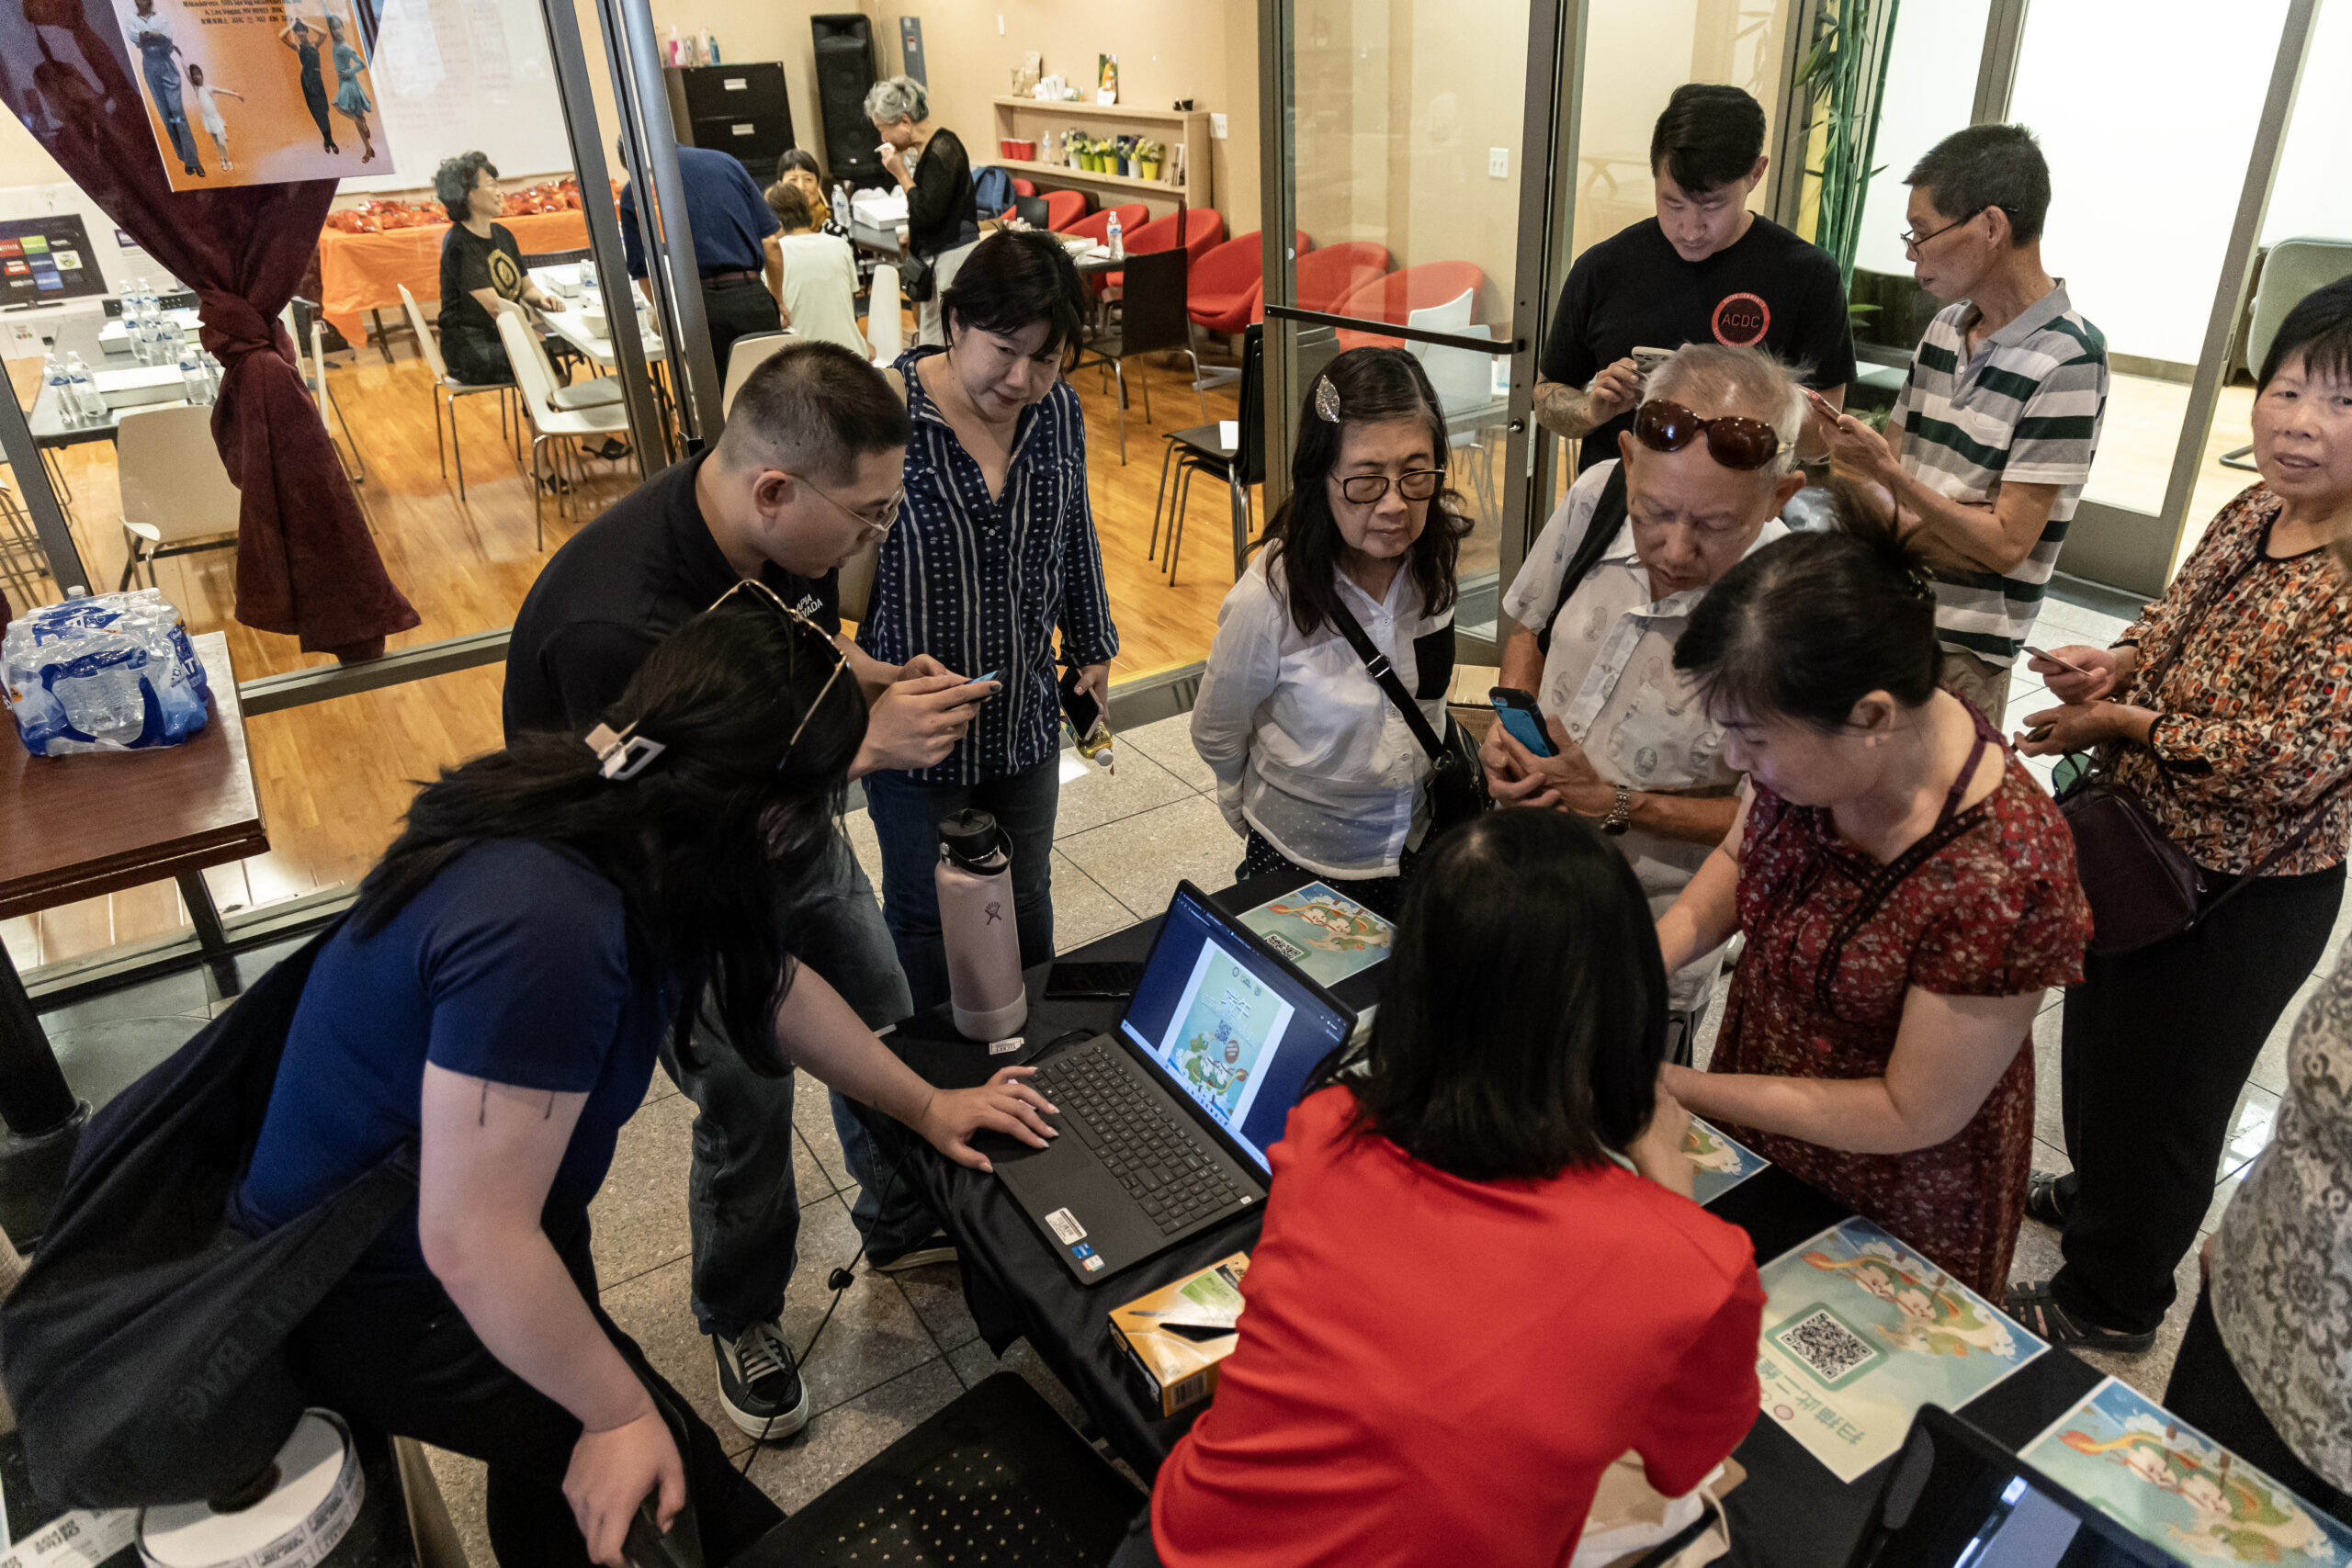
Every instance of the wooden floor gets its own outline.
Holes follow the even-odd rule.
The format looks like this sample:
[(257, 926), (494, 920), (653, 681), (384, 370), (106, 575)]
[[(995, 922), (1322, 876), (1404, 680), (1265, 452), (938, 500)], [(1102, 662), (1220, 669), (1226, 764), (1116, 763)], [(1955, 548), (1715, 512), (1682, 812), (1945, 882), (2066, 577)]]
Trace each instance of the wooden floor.
[[(549, 504), (544, 551), (535, 542), (530, 487), (502, 444), (496, 397), (471, 397), (457, 402), (469, 493), (462, 503), (436, 457), (429, 371), (405, 350), (389, 366), (372, 348), (329, 370), (330, 384), (367, 466), (360, 491), (388, 570), (424, 618), (421, 626), (392, 640), (396, 649), (507, 625), (550, 551), (638, 480), (634, 468), (594, 465), (577, 516), (559, 518)], [(361, 875), (392, 834), (417, 781), (499, 743), (500, 670), (491, 666), (251, 720), (251, 751), (272, 842), (271, 852), (209, 874), (224, 913), (331, 887)], [(1175, 367), (1130, 362), (1126, 377), (1149, 380), (1152, 420), (1135, 393), (1127, 419), (1127, 464), (1120, 464), (1114, 400), (1091, 367), (1076, 378), (1088, 417), (1092, 502), (1122, 645), (1114, 679), (1204, 658), (1221, 598), (1232, 582), (1229, 515), (1223, 486), (1196, 480), (1177, 587), (1147, 555), (1165, 433), (1204, 423), (1182, 361)], [(168, 884), (0, 923), (10, 954), (25, 969), (167, 933), (186, 923), (177, 891)], [(257, 632), (233, 621), (232, 551), (221, 550), (161, 562), (159, 584), (195, 631), (225, 629), (240, 680), (319, 662), (289, 637)], [(75, 536), (95, 582), (111, 589), (124, 564), (113, 446), (95, 442), (59, 454), (73, 503)], [(1237, 395), (1232, 383), (1205, 392), (1205, 419), (1236, 418)], [(7, 366), (22, 403), (29, 403), (40, 363), (17, 360)]]

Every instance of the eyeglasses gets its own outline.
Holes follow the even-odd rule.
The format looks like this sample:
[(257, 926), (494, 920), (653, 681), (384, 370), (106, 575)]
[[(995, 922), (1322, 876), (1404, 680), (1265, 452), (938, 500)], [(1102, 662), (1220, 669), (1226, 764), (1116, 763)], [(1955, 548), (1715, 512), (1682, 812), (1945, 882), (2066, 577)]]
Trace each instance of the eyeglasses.
[(775, 768), (782, 773), (808, 725), (849, 664), (845, 654), (827, 633), (805, 614), (784, 602), (775, 591), (757, 580), (744, 579), (730, 587), (708, 606), (705, 614), (714, 613), (738, 594), (744, 594), (750, 601), (773, 611), (819, 637), (834, 658), (833, 669), (797, 725)]
[[(1365, 505), (1375, 503), (1385, 497), (1393, 481), (1386, 475), (1357, 475), (1342, 479), (1340, 486), (1343, 495), (1351, 504)], [(1407, 470), (1393, 480), (1403, 498), (1408, 501), (1427, 501), (1435, 495), (1444, 478), (1443, 470), (1433, 468)]]
[(824, 499), (838, 511), (856, 523), (873, 538), (877, 540), (887, 536), (895, 524), (905, 497), (904, 487), (900, 487), (876, 514), (880, 519), (854, 511), (827, 491), (804, 477), (786, 470), (775, 470), (786, 474), (812, 492)]
[(1641, 404), (1634, 417), (1634, 434), (1644, 446), (1659, 452), (1679, 451), (1704, 434), (1710, 457), (1725, 468), (1745, 471), (1761, 468), (1776, 457), (1781, 447), (1781, 438), (1770, 424), (1743, 415), (1702, 419), (1682, 404), (1656, 398)]
[(1913, 230), (1903, 231), (1898, 236), (1906, 251), (1917, 252), (1931, 240), (1973, 221), (1973, 218), (1996, 208), (2014, 216), (2013, 210), (1998, 204), (1989, 204), (1966, 216), (1924, 234)]

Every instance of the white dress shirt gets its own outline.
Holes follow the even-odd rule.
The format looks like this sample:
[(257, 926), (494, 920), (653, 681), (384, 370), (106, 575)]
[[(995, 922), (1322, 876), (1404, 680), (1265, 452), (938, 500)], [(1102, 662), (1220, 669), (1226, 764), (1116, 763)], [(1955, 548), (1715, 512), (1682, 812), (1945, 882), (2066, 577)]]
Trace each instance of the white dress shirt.
[[(1537, 701), (1544, 713), (1556, 717), (1601, 778), (1632, 789), (1702, 796), (1731, 796), (1741, 777), (1723, 761), (1723, 729), (1709, 719), (1689, 677), (1673, 667), (1673, 649), (1705, 589), (1690, 589), (1654, 601), (1646, 570), (1636, 556), (1630, 519), (1560, 611), (1552, 633)], [(1502, 605), (1518, 625), (1534, 631), (1559, 599), (1561, 577), (1585, 538), (1598, 500), (1617, 463), (1612, 458), (1586, 470), (1564, 498), (1533, 544)], [(1616, 840), (1657, 912), (1662, 914), (1703, 863), (1713, 846), (1664, 838), (1634, 827)], [(1672, 977), (1673, 1006), (1681, 1010), (1704, 1002), (1716, 967), (1710, 955)], [(1790, 532), (1777, 517), (1765, 523), (1749, 553)]]
[[(1424, 786), (1432, 771), (1427, 755), (1343, 636), (1328, 624), (1302, 636), (1291, 615), (1278, 566), (1271, 581), (1262, 551), (1225, 599), (1191, 724), (1195, 749), (1216, 775), (1219, 807), (1238, 833), (1253, 827), (1285, 857), (1327, 877), (1359, 879), (1396, 874), (1401, 851), (1419, 842), (1429, 822)], [(1445, 696), (1453, 668), (1452, 612), (1426, 616), (1408, 570), (1399, 569), (1384, 600), (1376, 603), (1342, 570), (1336, 574), (1337, 590), (1375, 648), (1384, 650), (1434, 731), (1445, 733)]]

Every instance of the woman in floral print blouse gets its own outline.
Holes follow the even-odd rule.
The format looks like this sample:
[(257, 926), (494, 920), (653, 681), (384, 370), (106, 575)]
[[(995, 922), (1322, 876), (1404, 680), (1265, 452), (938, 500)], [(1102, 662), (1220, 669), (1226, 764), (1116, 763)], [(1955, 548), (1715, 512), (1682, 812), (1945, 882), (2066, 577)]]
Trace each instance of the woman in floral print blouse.
[(2147, 1349), (2176, 1293), (2174, 1270), (2195, 1241), (2210, 1202), (2233, 1108), (2258, 1054), (2289, 1001), (2323, 959), (2342, 897), (2352, 821), (2352, 602), (2329, 547), (2352, 532), (2352, 281), (2314, 292), (2287, 316), (2261, 369), (2253, 412), (2254, 456), (2263, 479), (2223, 508), (2160, 600), (2109, 649), (2071, 646), (2054, 653), (2087, 674), (2038, 658), (2032, 665), (2064, 705), (2028, 716), (2034, 755), (2105, 747), (2159, 825), (2202, 869), (2205, 908), (2251, 870), (2262, 874), (2185, 932), (2120, 957), (2092, 957), (2064, 1004), (2062, 1067), (2069, 1175), (2034, 1178), (2028, 1213), (2064, 1230), (2064, 1267), (2049, 1281), (2011, 1292), (2011, 1310), (2034, 1331), (2053, 1341), (2127, 1352)]
[(1657, 928), (1669, 970), (1742, 931), (1747, 937), (1708, 1071), (1666, 1066), (1662, 1086), (1685, 1106), (1882, 1225), (1971, 1288), (1996, 1296), (2006, 1280), (2030, 1174), (2034, 1092), (2030, 1029), (2046, 987), (2076, 980), (2091, 922), (2075, 872), (2072, 839), (2053, 805), (1973, 706), (1941, 688), (1932, 591), (1901, 546), (1876, 531), (1794, 534), (1756, 551), (1724, 575), (1693, 612), (1674, 655), (1724, 731), (1724, 761), (1748, 774), (1754, 795)]

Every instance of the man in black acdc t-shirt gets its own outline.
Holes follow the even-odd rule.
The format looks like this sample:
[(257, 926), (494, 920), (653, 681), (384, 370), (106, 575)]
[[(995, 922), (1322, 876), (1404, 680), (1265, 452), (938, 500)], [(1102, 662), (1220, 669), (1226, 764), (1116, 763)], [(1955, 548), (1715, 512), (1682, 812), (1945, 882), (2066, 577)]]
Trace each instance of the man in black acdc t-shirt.
[(1616, 435), (1630, 425), (1642, 378), (1634, 349), (1673, 351), (1690, 342), (1762, 347), (1798, 368), (1803, 382), (1839, 405), (1856, 367), (1844, 292), (1837, 265), (1826, 253), (1746, 207), (1766, 170), (1764, 110), (1750, 95), (1735, 86), (1692, 84), (1677, 88), (1655, 126), (1650, 151), (1657, 214), (1591, 247), (1575, 264), (1565, 282), (1539, 368), (1533, 410), (1544, 427), (1583, 443), (1577, 471), (1617, 454)]

